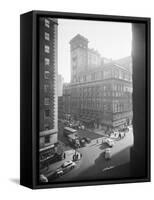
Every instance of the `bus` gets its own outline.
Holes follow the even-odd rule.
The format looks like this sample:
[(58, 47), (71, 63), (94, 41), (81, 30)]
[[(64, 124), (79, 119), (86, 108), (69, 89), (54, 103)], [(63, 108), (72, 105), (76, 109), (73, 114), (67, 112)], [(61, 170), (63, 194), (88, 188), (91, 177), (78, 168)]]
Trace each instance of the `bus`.
[(74, 147), (75, 148), (79, 148), (80, 147), (80, 143), (77, 133), (78, 131), (72, 128), (68, 127), (64, 127), (63, 133), (64, 135), (67, 139), (70, 145)]
[(77, 130), (69, 127), (64, 127), (63, 134), (65, 137), (66, 137), (71, 134), (75, 134), (73, 135), (77, 134)]
[(67, 137), (68, 140), (72, 147), (73, 146), (75, 148), (79, 148), (80, 146), (80, 142), (78, 137), (74, 134), (69, 134)]

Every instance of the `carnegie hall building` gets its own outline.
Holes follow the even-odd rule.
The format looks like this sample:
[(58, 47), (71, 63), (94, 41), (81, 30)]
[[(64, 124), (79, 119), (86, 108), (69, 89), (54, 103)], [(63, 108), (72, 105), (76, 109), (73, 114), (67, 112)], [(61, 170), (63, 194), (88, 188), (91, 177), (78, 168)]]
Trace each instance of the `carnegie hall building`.
[(119, 128), (131, 123), (133, 115), (132, 112), (132, 94), (133, 90), (132, 85), (132, 64), (131, 57), (127, 57), (117, 60), (113, 60), (102, 57), (99, 52), (93, 49), (88, 49), (88, 39), (78, 34), (70, 41), (71, 65), (71, 83), (64, 85), (63, 90), (64, 112), (65, 115), (73, 117), (74, 119), (82, 121), (87, 127), (103, 129), (113, 128)]

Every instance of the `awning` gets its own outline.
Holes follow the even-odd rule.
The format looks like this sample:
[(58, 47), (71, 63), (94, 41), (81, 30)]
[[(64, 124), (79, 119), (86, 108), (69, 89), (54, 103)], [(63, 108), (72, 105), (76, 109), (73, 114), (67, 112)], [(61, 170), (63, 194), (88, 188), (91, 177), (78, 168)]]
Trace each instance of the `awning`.
[(94, 121), (94, 119), (86, 118), (81, 118), (80, 120), (84, 122), (89, 123), (93, 121)]
[(40, 149), (39, 148), (39, 152), (42, 152), (49, 149), (54, 147), (54, 144), (51, 145)]

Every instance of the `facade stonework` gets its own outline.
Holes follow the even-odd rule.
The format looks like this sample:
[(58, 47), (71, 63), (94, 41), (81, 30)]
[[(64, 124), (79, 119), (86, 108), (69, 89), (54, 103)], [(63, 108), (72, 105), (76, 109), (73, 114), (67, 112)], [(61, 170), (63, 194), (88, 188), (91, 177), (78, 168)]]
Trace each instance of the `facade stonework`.
[(82, 121), (86, 125), (90, 127), (101, 128), (105, 129), (110, 128), (122, 127), (126, 124), (131, 123), (132, 117), (132, 74), (131, 57), (129, 57), (117, 60), (111, 60), (104, 58), (96, 51), (88, 48), (88, 40), (84, 37), (78, 34), (70, 41), (71, 59), (71, 83), (64, 85), (63, 97), (64, 103), (64, 111), (65, 115), (70, 115), (74, 118)]
[(40, 17), (39, 22), (39, 81), (40, 85), (39, 86), (40, 90), (39, 92), (40, 94), (39, 99), (40, 105), (39, 103), (40, 109), (39, 121), (40, 127), (39, 126), (40, 132), (40, 160), (46, 160), (47, 156), (51, 155), (51, 151), (53, 154), (55, 150), (55, 145), (57, 142), (57, 137), (58, 127), (57, 123), (58, 119), (58, 113), (57, 109), (58, 109), (57, 86), (57, 20), (48, 18)]

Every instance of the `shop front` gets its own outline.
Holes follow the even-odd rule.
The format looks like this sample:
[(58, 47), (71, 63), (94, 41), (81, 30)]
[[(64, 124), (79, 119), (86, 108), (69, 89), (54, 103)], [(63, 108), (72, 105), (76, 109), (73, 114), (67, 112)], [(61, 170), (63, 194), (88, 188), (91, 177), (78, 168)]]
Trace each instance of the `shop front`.
[(40, 163), (40, 167), (41, 169), (48, 166), (51, 161), (54, 157), (56, 152), (56, 148), (55, 145), (51, 145), (40, 149), (39, 152)]

